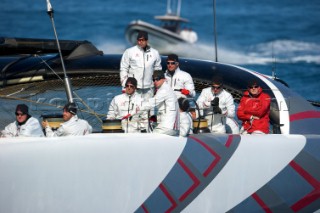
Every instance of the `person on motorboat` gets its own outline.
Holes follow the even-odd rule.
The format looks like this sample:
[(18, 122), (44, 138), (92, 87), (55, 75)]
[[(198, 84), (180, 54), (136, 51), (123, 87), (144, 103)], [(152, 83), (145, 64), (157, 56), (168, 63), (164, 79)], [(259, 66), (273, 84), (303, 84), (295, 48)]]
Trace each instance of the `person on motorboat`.
[(242, 121), (242, 127), (240, 131), (243, 134), (269, 134), (269, 124), (270, 104), (271, 100), (269, 95), (263, 92), (263, 91), (259, 84), (254, 80), (248, 82), (248, 90), (244, 92), (243, 97), (241, 98), (237, 113), (238, 118)]
[(1, 131), (1, 137), (42, 137), (44, 136), (41, 125), (37, 119), (33, 117), (29, 114), (28, 106), (24, 104), (18, 104), (15, 111), (16, 121), (13, 122), (6, 126), (4, 130)]
[(78, 118), (77, 113), (77, 106), (73, 103), (69, 103), (64, 106), (63, 111), (63, 119), (64, 121), (57, 130), (54, 131), (50, 126), (48, 121), (44, 120), (42, 123), (43, 128), (45, 129), (46, 137), (50, 137), (71, 136), (75, 136), (86, 135), (92, 133), (92, 128), (90, 124), (85, 120)]
[(188, 99), (181, 97), (178, 100), (179, 107), (180, 111), (180, 136), (185, 137), (193, 133), (193, 123), (191, 115), (188, 111), (190, 106)]
[(120, 64), (120, 76), (121, 84), (124, 88), (126, 81), (128, 77), (133, 77), (138, 81), (137, 88), (137, 93), (142, 94), (144, 98), (152, 97), (154, 94), (152, 79), (153, 71), (162, 69), (161, 63), (161, 59), (159, 53), (156, 49), (152, 48), (148, 45), (148, 33), (144, 31), (139, 31), (137, 38), (137, 45), (134, 46), (125, 50), (124, 54), (122, 56)]
[(209, 130), (213, 133), (226, 133), (226, 117), (233, 118), (235, 115), (235, 106), (233, 97), (230, 93), (223, 89), (223, 79), (219, 76), (214, 76), (212, 82), (212, 86), (204, 89), (202, 91), (196, 102), (198, 103), (199, 109), (204, 113), (200, 116), (204, 116), (208, 121)]
[[(156, 90), (155, 96), (146, 100), (142, 103), (141, 110), (138, 114), (152, 109), (154, 108), (157, 113), (157, 126), (153, 129), (153, 133), (167, 134), (173, 136), (179, 136), (179, 108), (177, 99), (175, 94), (166, 81), (164, 73), (162, 70), (156, 70), (153, 75), (153, 80)], [(121, 119), (127, 119), (135, 114), (128, 114)]]
[[(124, 116), (128, 114), (133, 114), (137, 112), (140, 108), (142, 101), (141, 95), (136, 92), (137, 84), (137, 80), (132, 77), (128, 77), (125, 84), (125, 93), (123, 93), (114, 97), (109, 106), (109, 109), (107, 115), (107, 119), (120, 119)], [(147, 114), (146, 113), (139, 115), (135, 115), (130, 118), (124, 119), (121, 122), (122, 129), (127, 133), (137, 133), (142, 131), (146, 129), (147, 121)]]
[(193, 80), (190, 74), (184, 71), (179, 68), (179, 59), (177, 55), (175, 54), (171, 54), (167, 56), (167, 69), (165, 75), (166, 78), (168, 83), (175, 92), (177, 98), (182, 97), (187, 98), (191, 98), (195, 97), (195, 93), (196, 94)]

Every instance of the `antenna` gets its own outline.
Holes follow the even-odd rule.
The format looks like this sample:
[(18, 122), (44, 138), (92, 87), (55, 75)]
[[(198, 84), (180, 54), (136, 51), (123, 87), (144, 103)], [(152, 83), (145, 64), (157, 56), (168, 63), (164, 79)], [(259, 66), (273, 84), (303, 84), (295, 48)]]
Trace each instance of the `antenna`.
[(178, 0), (177, 7), (177, 14), (175, 15), (180, 16), (181, 6), (181, 0)]
[(73, 103), (73, 98), (72, 94), (71, 83), (67, 75), (63, 58), (61, 51), (60, 45), (56, 30), (53, 15), (54, 11), (50, 2), (50, 0), (46, 0), (47, 2), (47, 12), (51, 20), (54, 32), (57, 45), (61, 62), (62, 67), (64, 74), (64, 80), (66, 91), (67, 96), (68, 100), (69, 103)]
[(214, 33), (215, 49), (215, 62), (218, 62), (218, 58), (217, 45), (217, 39), (216, 24), (216, 0), (213, 0), (213, 8), (214, 12), (213, 10), (214, 16)]
[(272, 66), (272, 78), (275, 79), (276, 79), (276, 59), (274, 55), (274, 51), (273, 42), (272, 43), (272, 60), (273, 58), (272, 63), (273, 61)]
[(273, 61), (272, 72), (272, 76), (274, 80), (277, 76), (276, 75), (276, 58), (275, 57)]
[(168, 0), (167, 3), (167, 15), (168, 15), (172, 14), (171, 7), (171, 0)]

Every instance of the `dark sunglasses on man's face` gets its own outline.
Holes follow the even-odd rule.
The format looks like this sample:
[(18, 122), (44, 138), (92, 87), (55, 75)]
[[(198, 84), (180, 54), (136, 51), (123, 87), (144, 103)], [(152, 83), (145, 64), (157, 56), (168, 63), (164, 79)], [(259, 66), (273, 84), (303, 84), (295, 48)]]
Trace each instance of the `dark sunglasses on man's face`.
[(161, 78), (160, 78), (156, 77), (158, 78), (153, 78), (153, 82), (161, 80)]
[(221, 86), (212, 86), (212, 89), (221, 89)]
[(21, 113), (17, 113), (16, 111), (15, 115), (18, 116), (22, 116), (26, 114)]
[(258, 88), (260, 87), (256, 85), (255, 85), (253, 86), (248, 87), (251, 89)]
[(167, 62), (167, 65), (175, 65), (177, 63), (175, 62)]
[(124, 86), (127, 88), (135, 88), (135, 86), (134, 85), (130, 85), (128, 84)]

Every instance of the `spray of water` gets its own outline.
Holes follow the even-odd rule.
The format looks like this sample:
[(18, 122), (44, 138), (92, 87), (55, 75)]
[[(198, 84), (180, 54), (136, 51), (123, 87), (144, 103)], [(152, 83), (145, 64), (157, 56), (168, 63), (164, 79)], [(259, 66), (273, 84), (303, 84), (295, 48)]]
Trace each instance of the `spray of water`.
[[(241, 65), (248, 64), (264, 64), (273, 63), (275, 56), (277, 59), (277, 63), (296, 63), (303, 62), (320, 64), (320, 45), (298, 41), (282, 40), (277, 40), (258, 44), (248, 47), (244, 47), (240, 49), (232, 49), (221, 45), (217, 47), (219, 56), (218, 61), (220, 62)], [(172, 53), (178, 54), (181, 57), (209, 60), (214, 61), (215, 59), (214, 51), (212, 43), (205, 43), (200, 42), (191, 45), (189, 44), (169, 45), (165, 47), (157, 48), (162, 55), (166, 55)], [(107, 54), (122, 54), (128, 46), (124, 43), (120, 41), (103, 41), (97, 46)]]

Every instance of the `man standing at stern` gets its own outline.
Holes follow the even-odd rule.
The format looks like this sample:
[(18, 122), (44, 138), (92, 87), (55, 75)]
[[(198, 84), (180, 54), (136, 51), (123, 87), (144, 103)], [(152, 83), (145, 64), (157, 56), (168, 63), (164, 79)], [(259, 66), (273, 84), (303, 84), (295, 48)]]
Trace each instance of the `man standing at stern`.
[(162, 70), (161, 63), (161, 59), (158, 51), (152, 48), (148, 44), (148, 33), (144, 31), (139, 31), (137, 38), (137, 45), (127, 49), (124, 53), (121, 60), (120, 67), (120, 75), (121, 85), (125, 88), (125, 83), (128, 77), (134, 77), (137, 81), (137, 93), (142, 95), (144, 98), (153, 97), (154, 92), (153, 91), (153, 84), (152, 80), (153, 70)]

